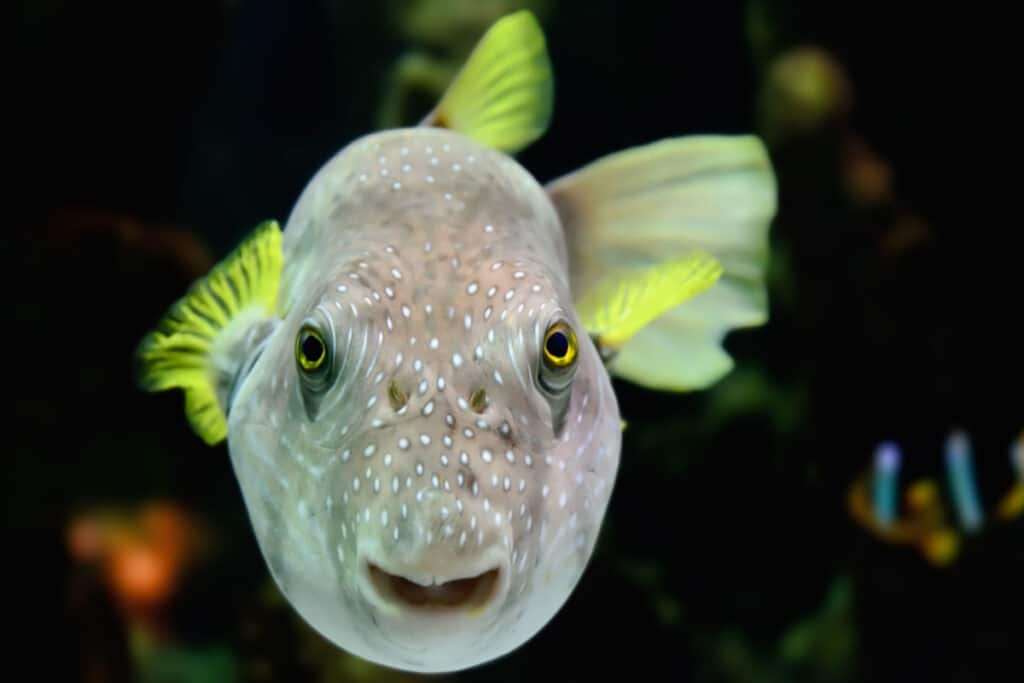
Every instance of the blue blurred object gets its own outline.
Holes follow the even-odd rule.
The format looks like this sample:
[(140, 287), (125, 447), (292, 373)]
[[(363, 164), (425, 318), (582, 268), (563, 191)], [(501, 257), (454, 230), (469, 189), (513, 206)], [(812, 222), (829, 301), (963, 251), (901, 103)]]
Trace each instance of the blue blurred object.
[(892, 442), (884, 442), (878, 446), (875, 452), (875, 457), (873, 483), (873, 505), (875, 518), (880, 525), (887, 528), (895, 521), (898, 492), (898, 480), (901, 457), (901, 453), (898, 446)]
[(955, 506), (962, 528), (969, 533), (976, 532), (982, 525), (984, 521), (977, 488), (973, 473), (971, 445), (967, 434), (961, 430), (955, 430), (947, 437), (945, 452), (948, 476)]

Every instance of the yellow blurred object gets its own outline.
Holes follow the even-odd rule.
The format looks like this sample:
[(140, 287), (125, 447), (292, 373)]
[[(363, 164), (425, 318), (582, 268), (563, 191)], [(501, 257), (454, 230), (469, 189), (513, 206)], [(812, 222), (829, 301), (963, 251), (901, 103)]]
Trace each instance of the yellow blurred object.
[(1018, 483), (1009, 491), (999, 504), (996, 511), (996, 516), (1002, 520), (1007, 521), (1017, 517), (1024, 513), (1024, 483)]
[(885, 542), (896, 545), (914, 545), (927, 561), (936, 566), (945, 566), (954, 561), (960, 550), (960, 535), (947, 523), (937, 484), (931, 480), (919, 480), (912, 483), (905, 492), (906, 515), (898, 517), (891, 525), (883, 525), (875, 518), (868, 486), (868, 476), (862, 476), (854, 481), (849, 490), (848, 503), (851, 515), (860, 525)]

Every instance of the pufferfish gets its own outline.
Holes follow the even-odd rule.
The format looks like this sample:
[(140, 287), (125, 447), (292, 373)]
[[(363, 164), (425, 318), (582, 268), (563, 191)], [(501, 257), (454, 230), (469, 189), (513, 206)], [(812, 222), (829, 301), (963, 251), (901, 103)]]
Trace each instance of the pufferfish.
[(543, 135), (554, 101), (551, 68), (541, 27), (527, 10), (502, 17), (485, 33), (436, 105), (417, 126), (371, 133), (347, 145), (318, 170), (298, 198), (283, 230), (273, 219), (262, 223), (175, 304), (138, 347), (140, 384), (147, 391), (182, 389), (189, 424), (208, 444), (226, 443), (258, 545), (276, 585), (301, 617), (340, 649), (384, 666), (418, 672), (452, 672), (494, 660), (532, 639), (565, 604), (591, 559), (618, 470), (623, 427), (611, 377), (660, 391), (691, 391), (712, 385), (734, 365), (721, 343), (730, 330), (767, 321), (766, 270), (769, 226), (776, 209), (776, 184), (766, 149), (755, 135), (679, 137), (621, 151), (543, 186), (511, 156)]

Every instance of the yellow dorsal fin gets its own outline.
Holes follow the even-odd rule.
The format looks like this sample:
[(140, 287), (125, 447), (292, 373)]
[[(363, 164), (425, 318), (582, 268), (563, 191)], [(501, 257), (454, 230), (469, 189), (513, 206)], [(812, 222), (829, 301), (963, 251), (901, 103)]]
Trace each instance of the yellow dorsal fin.
[(227, 433), (225, 409), (224, 378), (232, 376), (240, 361), (231, 357), (234, 343), (244, 328), (255, 320), (273, 315), (276, 304), (283, 262), (281, 229), (275, 221), (263, 223), (205, 277), (195, 282), (186, 295), (172, 306), (153, 331), (143, 338), (137, 351), (139, 385), (146, 391), (160, 391), (175, 388), (184, 389), (186, 415), (193, 429), (206, 443), (213, 445), (224, 439)]
[(640, 330), (660, 316), (712, 286), (722, 274), (722, 266), (710, 255), (698, 251), (648, 267), (622, 270), (613, 274), (588, 291), (578, 303), (579, 314), (589, 334), (597, 338), (604, 347), (617, 350)]
[(453, 129), (483, 144), (508, 153), (514, 153), (526, 147), (544, 133), (550, 121), (553, 98), (553, 81), (544, 35), (534, 15), (525, 9), (500, 18), (482, 37), (464, 65), (435, 108), (420, 124)]

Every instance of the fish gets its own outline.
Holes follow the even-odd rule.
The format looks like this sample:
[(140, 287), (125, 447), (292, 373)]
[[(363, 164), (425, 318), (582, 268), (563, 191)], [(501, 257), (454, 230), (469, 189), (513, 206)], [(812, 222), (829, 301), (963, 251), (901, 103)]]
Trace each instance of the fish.
[(546, 38), (535, 16), (523, 9), (501, 17), (484, 33), (432, 110), (413, 126), (370, 132), (344, 145), (313, 174), (292, 207), (283, 229), (275, 218), (261, 223), (167, 310), (136, 348), (138, 383), (144, 391), (181, 390), (190, 426), (209, 446), (225, 443), (256, 541), (275, 584), (301, 618), (339, 649), (397, 670), (431, 673), (460, 671), (501, 658), (534, 638), (569, 599), (592, 558), (619, 468), (624, 425), (612, 378), (662, 392), (696, 391), (717, 383), (735, 364), (722, 345), (727, 332), (767, 322), (766, 264), (777, 191), (770, 158), (757, 135), (697, 135), (666, 138), (613, 153), (542, 185), (515, 157), (547, 131), (553, 110), (554, 84)]

